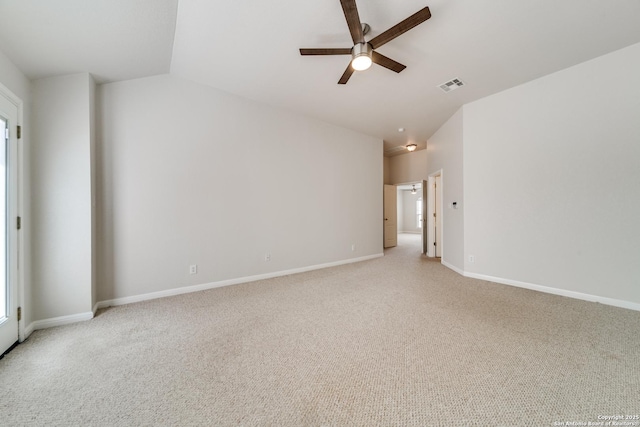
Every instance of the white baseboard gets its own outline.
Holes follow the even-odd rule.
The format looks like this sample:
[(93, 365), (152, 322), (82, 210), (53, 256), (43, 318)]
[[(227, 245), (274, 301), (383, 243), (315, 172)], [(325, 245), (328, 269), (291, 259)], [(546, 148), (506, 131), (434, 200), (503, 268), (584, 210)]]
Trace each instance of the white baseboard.
[(19, 338), (20, 342), (22, 342), (28, 338), (35, 329), (34, 321), (25, 328), (22, 334), (21, 333)]
[(441, 260), (441, 264), (452, 270), (461, 275), (465, 276), (465, 271), (453, 265), (442, 259)]
[[(172, 296), (238, 284), (273, 278), (336, 266), (359, 262), (382, 257), (383, 253), (373, 255), (312, 266), (275, 272), (208, 283), (133, 296), (101, 301), (95, 304), (93, 311), (89, 312), (34, 321), (27, 326), (24, 331), (24, 338), (28, 337), (33, 331), (92, 319), (98, 309)], [(467, 272), (441, 259), (442, 265), (466, 277), (493, 282), (582, 300), (633, 310), (640, 311), (640, 304), (627, 301), (598, 296), (577, 292), (492, 276)]]
[(177, 295), (226, 286), (283, 276), (309, 271), (363, 261), (381, 257), (385, 254), (382, 253), (373, 255), (306, 267), (232, 279), (204, 284), (173, 289), (140, 295), (97, 302), (90, 312), (39, 320), (30, 323), (24, 330), (22, 341), (27, 338), (33, 331), (58, 326), (89, 320), (93, 318), (98, 309), (113, 306), (121, 305), (164, 297)]
[[(632, 310), (636, 311), (640, 311), (640, 304), (632, 302), (605, 297), (588, 294), (556, 288), (519, 281), (486, 275), (468, 272), (462, 272), (463, 276), (492, 282), (502, 284), (518, 287), (555, 295), (563, 296), (571, 298), (613, 306)], [(446, 266), (459, 273), (459, 270), (448, 265)]]
[(82, 313), (40, 320), (32, 322), (20, 333), (20, 342), (24, 341), (36, 330), (65, 325), (82, 321), (90, 320), (94, 317), (98, 307), (98, 303), (96, 303), (91, 312)]
[(35, 321), (28, 325), (25, 330), (25, 337), (28, 337), (32, 332), (36, 330), (59, 326), (65, 325), (82, 321), (91, 320), (94, 316), (94, 312), (86, 312), (71, 315), (63, 316)]
[(382, 253), (372, 255), (344, 260), (328, 263), (293, 269), (238, 278), (196, 285), (177, 288), (144, 294), (101, 301), (96, 304), (97, 309), (128, 304), (138, 302), (201, 291), (216, 288), (250, 282), (278, 277), (310, 271), (364, 261), (385, 256)]

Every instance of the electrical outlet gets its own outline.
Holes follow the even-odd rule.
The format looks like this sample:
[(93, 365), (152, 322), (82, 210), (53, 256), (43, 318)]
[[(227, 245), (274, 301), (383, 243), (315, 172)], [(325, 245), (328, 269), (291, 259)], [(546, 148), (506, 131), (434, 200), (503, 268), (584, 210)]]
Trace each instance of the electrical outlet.
[(473, 263), (475, 262), (475, 258), (474, 255), (469, 255), (468, 259), (469, 261), (469, 263)]
[(190, 265), (189, 268), (189, 274), (197, 274), (197, 265)]
[(353, 244), (351, 246), (351, 251), (355, 251), (356, 250), (356, 246), (357, 245)]
[(264, 258), (265, 262), (269, 262), (271, 259), (271, 255), (270, 253), (266, 253)]

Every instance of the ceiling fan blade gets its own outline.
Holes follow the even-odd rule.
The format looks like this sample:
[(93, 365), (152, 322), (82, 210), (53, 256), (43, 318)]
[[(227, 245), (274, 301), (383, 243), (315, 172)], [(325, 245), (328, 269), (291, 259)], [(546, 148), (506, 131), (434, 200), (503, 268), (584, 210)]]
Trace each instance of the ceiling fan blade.
[(352, 48), (300, 48), (300, 54), (304, 56), (305, 55), (350, 55)]
[(340, 0), (353, 42), (355, 44), (364, 43), (364, 36), (355, 0)]
[(373, 51), (371, 59), (375, 63), (398, 73), (404, 70), (406, 66), (395, 61), (383, 55)]
[(370, 40), (369, 43), (375, 49), (383, 45), (427, 20), (432, 16), (428, 7), (426, 7), (412, 15), (389, 29)]
[(351, 76), (354, 72), (354, 70), (351, 65), (351, 63), (350, 62), (347, 68), (338, 82), (338, 84), (346, 84)]

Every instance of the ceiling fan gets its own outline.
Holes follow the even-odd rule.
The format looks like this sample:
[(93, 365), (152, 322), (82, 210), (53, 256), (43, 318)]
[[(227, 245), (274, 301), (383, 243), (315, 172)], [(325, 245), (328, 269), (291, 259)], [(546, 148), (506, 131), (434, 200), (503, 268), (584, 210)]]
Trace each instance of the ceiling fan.
[(361, 24), (355, 0), (340, 0), (354, 45), (350, 48), (300, 48), (300, 54), (304, 56), (309, 55), (352, 55), (352, 60), (337, 84), (346, 84), (354, 71), (365, 70), (371, 66), (372, 62), (399, 73), (407, 67), (375, 51), (374, 50), (429, 19), (431, 15), (429, 8), (424, 8), (392, 27), (367, 42), (364, 37), (369, 28), (367, 24)]

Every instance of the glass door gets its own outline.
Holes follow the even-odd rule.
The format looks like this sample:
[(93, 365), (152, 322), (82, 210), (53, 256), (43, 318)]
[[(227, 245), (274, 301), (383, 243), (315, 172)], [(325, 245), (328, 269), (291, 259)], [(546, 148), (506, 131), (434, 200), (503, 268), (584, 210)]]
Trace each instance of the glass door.
[(8, 130), (8, 124), (6, 118), (0, 117), (0, 198), (0, 289), (0, 322), (5, 322), (8, 311), (7, 303), (9, 300), (6, 269), (6, 207), (6, 154)]
[(17, 159), (17, 106), (0, 91), (0, 356), (18, 340), (17, 254), (18, 254), (16, 221), (17, 217), (17, 175), (16, 171)]

